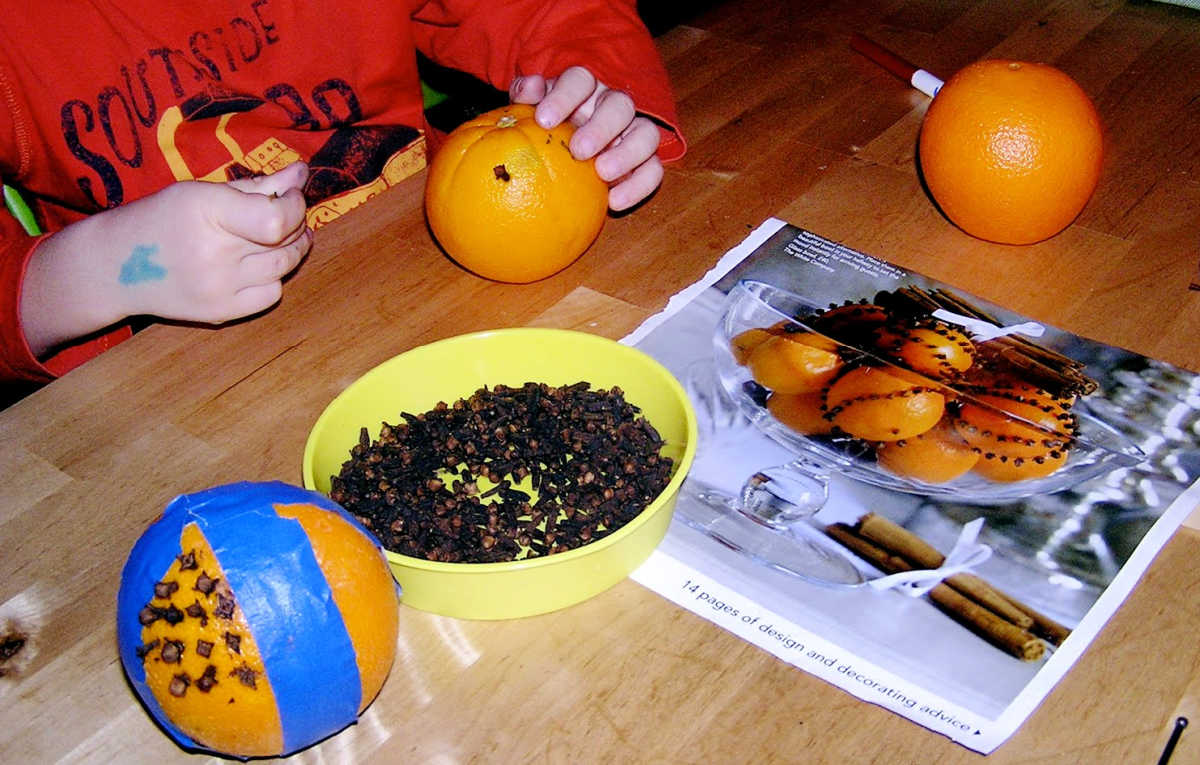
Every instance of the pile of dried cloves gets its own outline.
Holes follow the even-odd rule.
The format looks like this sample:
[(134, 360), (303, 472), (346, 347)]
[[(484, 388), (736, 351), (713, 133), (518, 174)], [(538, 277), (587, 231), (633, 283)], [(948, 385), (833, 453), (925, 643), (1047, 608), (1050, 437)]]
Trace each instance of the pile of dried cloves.
[(618, 387), (595, 391), (587, 381), (560, 387), (530, 381), (519, 388), (497, 385), (421, 414), (402, 413), (402, 424), (384, 425), (373, 443), (365, 427), (338, 476), (332, 476), (331, 496), (376, 535), (387, 550), (413, 557), (446, 562), (498, 562), (542, 556), (573, 549), (612, 533), (637, 516), (670, 482), (673, 460), (661, 454), (663, 439)]

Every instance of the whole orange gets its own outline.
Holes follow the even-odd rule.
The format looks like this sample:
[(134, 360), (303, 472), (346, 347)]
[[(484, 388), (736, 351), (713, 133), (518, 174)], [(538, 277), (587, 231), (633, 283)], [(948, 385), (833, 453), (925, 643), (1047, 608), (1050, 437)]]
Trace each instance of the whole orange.
[(453, 130), (430, 164), (425, 193), (426, 212), (432, 232), (447, 253), (459, 264), (485, 278), (510, 283), (529, 283), (549, 276), (572, 264), (593, 243), (606, 219), (608, 186), (596, 173), (592, 161), (575, 160), (567, 147), (575, 128), (566, 122), (548, 130), (535, 123), (533, 106), (516, 104), (487, 112)]
[(904, 370), (862, 366), (852, 369), (840, 377), (824, 392), (827, 416), (837, 428), (854, 437), (872, 441), (895, 441), (914, 437), (934, 427), (945, 412), (945, 397), (931, 386), (923, 385), (914, 374), (910, 380)]
[(944, 417), (939, 423), (929, 430), (908, 439), (878, 443), (876, 450), (877, 465), (897, 475), (935, 484), (948, 482), (967, 472), (979, 462), (980, 454), (965, 442)]
[(774, 392), (788, 394), (809, 393), (821, 390), (838, 372), (842, 364), (835, 342), (810, 331), (769, 336), (749, 353), (746, 363), (755, 382)]
[(826, 435), (832, 431), (832, 423), (824, 417), (824, 392), (819, 390), (813, 392), (792, 394), (772, 393), (766, 403), (767, 410), (778, 420), (792, 430), (804, 435)]
[(875, 339), (879, 350), (893, 360), (918, 373), (941, 379), (951, 379), (959, 376), (974, 364), (975, 348), (967, 334), (942, 322), (936, 322), (929, 326), (919, 327), (883, 327), (876, 330)]
[(1028, 244), (1042, 241), (1062, 231), (1078, 216), (1096, 188), (1101, 168), (1103, 145), (1101, 121), (1091, 100), (1073, 79), (1057, 68), (1045, 64), (1003, 60), (984, 60), (965, 67), (944, 84), (930, 105), (923, 122), (919, 142), (919, 163), (926, 185), (944, 214), (965, 232), (980, 239), (1007, 244)]

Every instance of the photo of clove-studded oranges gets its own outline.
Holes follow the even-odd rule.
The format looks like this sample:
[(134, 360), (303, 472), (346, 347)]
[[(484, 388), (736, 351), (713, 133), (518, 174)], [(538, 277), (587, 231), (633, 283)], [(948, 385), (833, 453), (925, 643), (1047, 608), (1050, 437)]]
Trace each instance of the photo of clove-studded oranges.
[[(1012, 336), (1020, 322), (1006, 328), (985, 308), (945, 289), (925, 290), (914, 283), (820, 307), (795, 293), (755, 279), (743, 279), (729, 290), (716, 331), (714, 361), (722, 391), (746, 418), (776, 442), (825, 463), (844, 476), (893, 489), (963, 501), (999, 501), (1064, 489), (1117, 463), (1129, 464), (1138, 451), (1081, 403), (1099, 387), (1084, 363), (1022, 335)], [(830, 357), (812, 364), (816, 349)]]
[(123, 571), (118, 599), (118, 643), (126, 674), (148, 710), (181, 746), (240, 757), (275, 756), (298, 751), (353, 724), (382, 688), (394, 659), (398, 635), (397, 589), (378, 543), (341, 508), (321, 495), (279, 482), (231, 484), (176, 498), (135, 544)]
[[(731, 352), (765, 394), (765, 409), (784, 425), (805, 436), (824, 435), (859, 440), (873, 452), (877, 466), (895, 475), (928, 483), (947, 483), (972, 470), (994, 482), (1012, 482), (1048, 476), (1064, 464), (1076, 430), (1067, 402), (1029, 384), (983, 371), (995, 368), (979, 363), (980, 349), (963, 329), (931, 316), (903, 313), (875, 304), (849, 303), (813, 313), (806, 325), (787, 321), (740, 331), (730, 341)], [(829, 357), (817, 377), (808, 365), (795, 363), (795, 348), (819, 349)]]
[(548, 130), (535, 123), (533, 106), (516, 103), (485, 113), (459, 126), (449, 135), (432, 160), (426, 181), (425, 204), (427, 218), (435, 239), (455, 262), (480, 276), (500, 282), (529, 283), (556, 274), (579, 258), (597, 237), (607, 217), (608, 185), (596, 174), (592, 160), (575, 160), (568, 147), (575, 128), (566, 122)]
[(1090, 199), (1099, 181), (1103, 154), (1102, 122), (1092, 100), (1068, 74), (1048, 64), (996, 59), (980, 61), (963, 68), (946, 82), (929, 106), (920, 131), (918, 154), (920, 171), (934, 201), (949, 220), (974, 237), (998, 243), (1020, 245), (1035, 243), (1056, 235), (1072, 223)]

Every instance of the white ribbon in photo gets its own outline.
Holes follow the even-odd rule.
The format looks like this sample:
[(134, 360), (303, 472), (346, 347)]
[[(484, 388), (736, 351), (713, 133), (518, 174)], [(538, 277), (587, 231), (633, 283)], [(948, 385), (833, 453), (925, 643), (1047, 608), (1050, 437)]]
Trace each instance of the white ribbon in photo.
[(943, 309), (935, 309), (931, 315), (936, 318), (964, 327), (973, 335), (974, 339), (983, 342), (1011, 334), (1021, 334), (1032, 337), (1041, 337), (1045, 331), (1045, 327), (1038, 323), (1030, 321), (1005, 327), (1001, 327), (986, 321), (962, 315)]
[(987, 545), (976, 541), (984, 520), (982, 516), (964, 525), (958, 539), (941, 566), (936, 569), (927, 569), (904, 572), (869, 580), (868, 585), (879, 590), (894, 589), (911, 597), (919, 597), (950, 576), (970, 570), (986, 561), (991, 555), (992, 549)]

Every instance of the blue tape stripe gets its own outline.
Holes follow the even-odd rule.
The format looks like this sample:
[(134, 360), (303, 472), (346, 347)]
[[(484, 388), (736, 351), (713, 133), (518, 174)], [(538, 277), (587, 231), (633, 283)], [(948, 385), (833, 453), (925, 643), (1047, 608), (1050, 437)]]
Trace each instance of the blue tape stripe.
[(125, 582), (156, 582), (173, 560), (182, 526), (195, 521), (211, 544), (264, 660), (264, 668), (276, 697), (283, 733), (285, 755), (334, 733), (356, 720), (362, 692), (353, 644), (302, 526), (296, 521), (276, 515), (275, 504), (313, 504), (353, 520), (343, 509), (320, 494), (279, 482), (231, 484), (176, 498), (168, 507), (162, 520), (150, 528), (131, 552), (119, 600), (121, 656), (136, 688), (154, 715), (183, 745), (195, 745), (169, 723), (145, 686), (143, 665), (135, 653), (141, 639), (136, 614), (146, 600), (145, 593), (126, 593)]
[[(298, 521), (278, 517), (272, 505), (312, 502), (311, 494), (282, 484), (237, 484), (206, 491), (209, 506), (199, 524), (212, 546), (264, 660), (264, 669), (274, 691), (282, 726), (285, 754), (339, 731), (356, 719), (361, 690), (354, 648), (329, 587), (313, 553), (311, 543)], [(222, 512), (212, 513), (213, 505), (219, 505)]]

